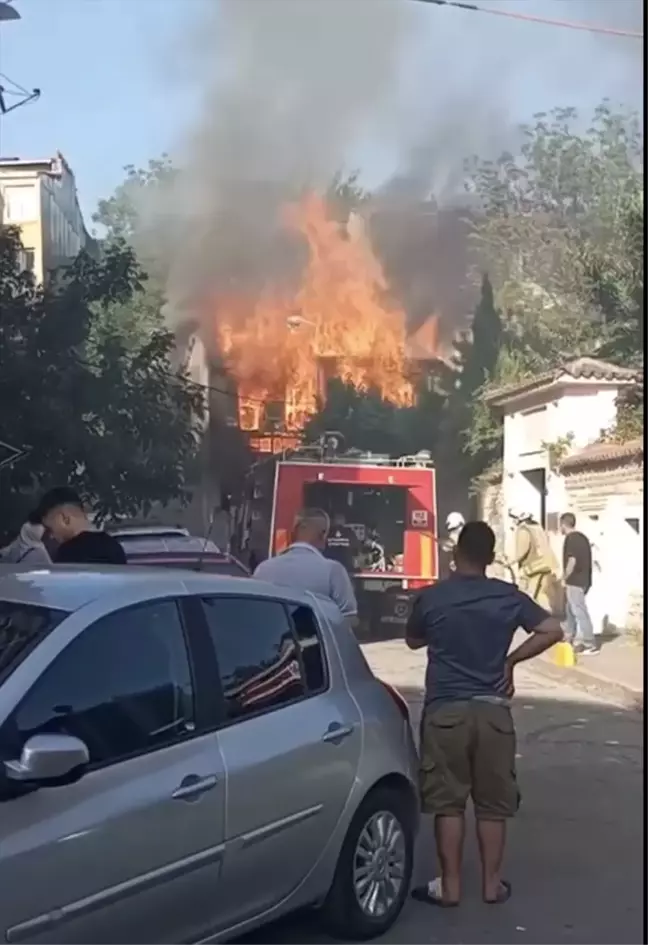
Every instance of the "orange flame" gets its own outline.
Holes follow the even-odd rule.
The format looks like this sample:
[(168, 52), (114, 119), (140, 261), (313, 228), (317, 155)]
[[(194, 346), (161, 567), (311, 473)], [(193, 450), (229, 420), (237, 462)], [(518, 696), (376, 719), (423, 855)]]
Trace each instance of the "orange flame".
[(265, 402), (285, 403), (284, 430), (300, 430), (316, 408), (318, 394), (323, 392), (327, 373), (345, 379), (361, 389), (374, 388), (394, 404), (405, 405), (412, 403), (412, 387), (406, 377), (406, 320), (404, 311), (390, 302), (384, 273), (364, 233), (345, 231), (328, 216), (325, 201), (312, 194), (285, 212), (285, 226), (300, 233), (308, 245), (308, 259), (298, 291), (289, 297), (281, 297), (271, 289), (247, 308), (244, 300), (219, 300), (215, 314), (215, 325), (224, 362), (239, 386), (239, 419), (243, 429), (258, 429)]

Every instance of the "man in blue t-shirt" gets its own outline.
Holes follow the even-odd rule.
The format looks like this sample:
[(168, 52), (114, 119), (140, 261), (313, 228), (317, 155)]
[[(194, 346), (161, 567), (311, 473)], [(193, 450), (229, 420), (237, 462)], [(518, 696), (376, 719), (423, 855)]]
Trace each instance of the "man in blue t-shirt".
[[(469, 796), (473, 800), (482, 871), (482, 895), (485, 903), (503, 903), (510, 897), (511, 885), (501, 877), (507, 819), (514, 816), (520, 803), (515, 771), (516, 739), (509, 701), (514, 692), (513, 667), (542, 653), (563, 638), (560, 623), (513, 584), (486, 577), (486, 569), (494, 560), (495, 534), (485, 522), (468, 522), (461, 531), (455, 550), (456, 571), (450, 578), (422, 591), (415, 602), (406, 630), (406, 642), (411, 649), (428, 648), (425, 707), (421, 725), (421, 759), (420, 788), (422, 812), (435, 814), (435, 832), (441, 875), (425, 886), (412, 891), (417, 900), (440, 906), (456, 906), (460, 899), (465, 806)], [(531, 635), (512, 653), (508, 652), (514, 635), (520, 626)]]

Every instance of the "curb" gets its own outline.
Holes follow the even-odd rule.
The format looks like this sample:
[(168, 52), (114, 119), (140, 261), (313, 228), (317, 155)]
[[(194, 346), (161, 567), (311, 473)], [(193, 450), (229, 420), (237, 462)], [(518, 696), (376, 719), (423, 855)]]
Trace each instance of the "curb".
[(581, 690), (595, 694), (603, 694), (611, 701), (615, 702), (625, 708), (643, 713), (644, 705), (644, 697), (643, 693), (624, 684), (598, 676), (579, 667), (563, 668), (553, 665), (548, 659), (540, 657), (525, 664), (533, 671), (554, 681), (569, 685)]

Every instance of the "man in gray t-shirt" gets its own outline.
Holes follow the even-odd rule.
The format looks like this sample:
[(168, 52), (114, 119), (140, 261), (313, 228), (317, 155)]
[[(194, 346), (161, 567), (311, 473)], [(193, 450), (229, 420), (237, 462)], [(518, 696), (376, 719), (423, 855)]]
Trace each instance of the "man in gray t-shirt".
[(357, 604), (351, 580), (347, 571), (339, 561), (328, 559), (323, 555), (331, 522), (327, 513), (318, 509), (305, 509), (297, 515), (293, 529), (293, 542), (284, 552), (261, 563), (254, 572), (254, 577), (267, 582), (308, 591), (331, 599), (338, 607), (342, 614), (354, 622), (357, 615)]

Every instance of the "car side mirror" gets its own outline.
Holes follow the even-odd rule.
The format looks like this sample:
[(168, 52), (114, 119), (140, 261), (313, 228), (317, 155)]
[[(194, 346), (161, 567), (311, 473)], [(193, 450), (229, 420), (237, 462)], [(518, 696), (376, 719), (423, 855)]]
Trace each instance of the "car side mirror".
[(89, 751), (84, 742), (75, 737), (62, 734), (47, 733), (31, 736), (24, 745), (20, 759), (4, 762), (5, 775), (8, 780), (25, 784), (40, 784), (55, 783), (77, 772), (89, 763)]

